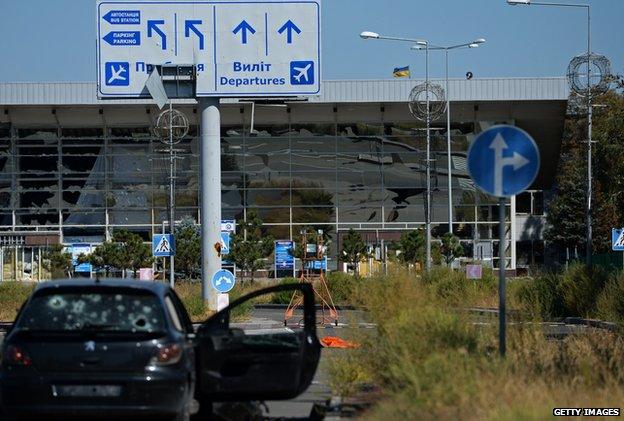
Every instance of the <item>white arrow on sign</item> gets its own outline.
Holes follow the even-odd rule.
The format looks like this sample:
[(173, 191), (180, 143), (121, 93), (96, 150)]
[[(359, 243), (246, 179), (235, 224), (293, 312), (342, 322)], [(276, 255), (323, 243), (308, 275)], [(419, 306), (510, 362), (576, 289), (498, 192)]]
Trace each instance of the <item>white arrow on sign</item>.
[(232, 282), (230, 278), (223, 276), (216, 281), (216, 286), (220, 286), (221, 284), (225, 282), (227, 284), (231, 284)]
[(501, 134), (499, 132), (489, 147), (495, 151), (494, 181), (495, 185), (494, 187), (495, 195), (500, 197), (503, 196), (503, 169), (507, 166), (513, 166), (515, 172), (531, 162), (528, 159), (516, 152), (515, 151), (513, 157), (503, 157), (503, 151), (509, 148)]

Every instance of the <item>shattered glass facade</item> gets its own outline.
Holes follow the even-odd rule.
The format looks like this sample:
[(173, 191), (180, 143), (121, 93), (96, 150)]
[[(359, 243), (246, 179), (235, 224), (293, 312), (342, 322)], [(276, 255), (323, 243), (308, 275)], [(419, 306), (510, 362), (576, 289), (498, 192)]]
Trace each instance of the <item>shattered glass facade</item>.
[[(400, 231), (424, 227), (425, 159), (426, 136), (422, 126), (414, 122), (386, 122), (379, 116), (379, 121), (357, 122), (263, 124), (260, 120), (251, 133), (247, 118), (241, 113), (241, 124), (224, 124), (222, 131), (222, 219), (244, 219), (249, 208), (256, 210), (265, 223), (267, 232), (279, 239), (293, 239), (305, 225), (324, 230), (335, 245), (338, 232), (353, 228), (366, 231)], [(148, 241), (167, 218), (169, 164), (166, 146), (153, 137), (150, 126), (73, 128), (59, 127), (10, 128), (1, 133), (0, 196), (3, 211), (0, 220), (5, 229), (30, 230), (45, 226), (46, 230), (60, 230), (66, 243), (78, 241), (99, 242), (114, 229), (123, 227), (139, 233)], [(497, 237), (495, 220), (497, 213), (496, 200), (477, 193), (466, 171), (466, 152), (472, 138), (491, 122), (472, 122), (452, 125), (454, 231), (463, 241), (468, 255), (472, 254), (475, 240), (491, 240)], [(188, 136), (176, 146), (176, 220), (187, 216), (199, 220), (199, 152), (196, 126), (192, 126)], [(434, 127), (432, 139), (432, 216), (434, 236), (444, 234), (448, 226), (446, 130)], [(337, 261), (336, 246), (330, 249), (334, 267)]]

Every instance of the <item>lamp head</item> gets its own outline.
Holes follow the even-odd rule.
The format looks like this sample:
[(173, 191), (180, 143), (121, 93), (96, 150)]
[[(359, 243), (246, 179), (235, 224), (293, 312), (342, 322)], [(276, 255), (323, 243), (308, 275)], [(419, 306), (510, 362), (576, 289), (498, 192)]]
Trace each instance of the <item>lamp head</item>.
[(369, 31), (365, 31), (361, 33), (360, 36), (363, 39), (378, 39), (380, 38), (379, 34), (374, 32)]
[(482, 38), (479, 38), (475, 40), (474, 39), (473, 44), (482, 44), (486, 42), (486, 39)]
[(472, 43), (467, 46), (470, 48), (478, 48), (479, 46), (479, 44), (477, 43)]
[(510, 5), (529, 5), (531, 4), (531, 0), (507, 0), (507, 3)]
[(414, 50), (422, 50), (425, 48), (421, 45), (415, 44), (417, 45), (414, 45), (409, 49)]

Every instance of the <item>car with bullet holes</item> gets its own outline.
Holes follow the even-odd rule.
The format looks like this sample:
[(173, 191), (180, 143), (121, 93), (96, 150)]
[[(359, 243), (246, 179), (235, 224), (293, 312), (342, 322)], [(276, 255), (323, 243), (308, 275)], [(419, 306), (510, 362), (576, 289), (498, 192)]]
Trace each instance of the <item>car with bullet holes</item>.
[[(312, 381), (320, 355), (320, 346), (316, 333), (314, 298), (311, 286), (306, 284), (287, 285), (268, 288), (247, 295), (211, 317), (195, 329), (181, 300), (169, 286), (162, 283), (124, 280), (64, 280), (40, 284), (22, 307), (2, 345), (0, 367), (0, 404), (2, 419), (24, 416), (75, 416), (80, 417), (105, 416), (164, 416), (172, 420), (209, 419), (216, 403), (290, 399), (302, 393)], [(230, 325), (231, 315), (241, 306), (247, 306), (260, 296), (283, 291), (299, 292), (304, 298), (303, 325), (301, 329), (281, 329), (265, 332), (245, 331)]]

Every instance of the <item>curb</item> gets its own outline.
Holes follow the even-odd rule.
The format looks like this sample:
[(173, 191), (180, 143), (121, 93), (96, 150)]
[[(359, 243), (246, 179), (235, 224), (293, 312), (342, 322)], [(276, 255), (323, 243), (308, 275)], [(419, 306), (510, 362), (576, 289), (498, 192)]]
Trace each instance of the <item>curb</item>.
[[(253, 306), (256, 309), (265, 309), (270, 310), (268, 309), (279, 310), (286, 310), (288, 306), (287, 304), (257, 304)], [(343, 310), (356, 310), (355, 306), (349, 305), (336, 305), (335, 308), (340, 311)], [(323, 306), (319, 305), (315, 305), (317, 310), (321, 310)]]
[(592, 319), (586, 319), (575, 317), (568, 317), (563, 319), (563, 323), (571, 325), (583, 325), (585, 326), (609, 331), (614, 332), (618, 331), (618, 325), (615, 323)]

